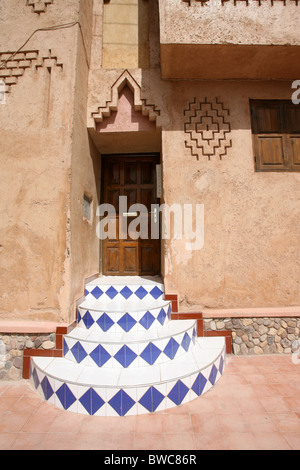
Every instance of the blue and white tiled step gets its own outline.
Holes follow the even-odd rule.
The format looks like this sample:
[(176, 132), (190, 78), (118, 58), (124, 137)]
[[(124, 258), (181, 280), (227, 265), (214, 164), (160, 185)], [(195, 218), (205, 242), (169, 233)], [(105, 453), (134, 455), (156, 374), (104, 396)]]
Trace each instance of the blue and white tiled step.
[(85, 365), (96, 366), (105, 368), (136, 367), (141, 367), (169, 361), (184, 354), (192, 348), (195, 343), (197, 336), (197, 324), (195, 320), (186, 320), (184, 321), (171, 321), (158, 329), (141, 330), (136, 332), (120, 332), (116, 333), (104, 332), (100, 332), (77, 327), (69, 334), (64, 337), (64, 357), (74, 362), (81, 363)]
[(225, 351), (224, 338), (198, 338), (193, 348), (185, 354), (170, 362), (155, 364), (151, 367), (103, 369), (74, 363), (65, 358), (47, 358), (41, 357), (33, 358), (32, 365), (32, 376), (35, 387), (46, 400), (57, 407), (77, 413), (101, 416), (123, 416), (145, 414), (151, 412), (162, 411), (188, 402), (205, 393), (213, 387), (222, 375), (225, 367)]
[(31, 362), (31, 374), (35, 387), (47, 401), (61, 408), (78, 413), (106, 416), (124, 416), (159, 411), (185, 403), (201, 395), (210, 389), (222, 375), (225, 365), (225, 338), (197, 338), (197, 325), (195, 320), (171, 320), (171, 304), (164, 299), (164, 284), (158, 279), (147, 279), (138, 277), (122, 278), (102, 277), (87, 285), (85, 301), (80, 305), (78, 313), (78, 326), (70, 333), (65, 335), (63, 343), (64, 358), (32, 357)]

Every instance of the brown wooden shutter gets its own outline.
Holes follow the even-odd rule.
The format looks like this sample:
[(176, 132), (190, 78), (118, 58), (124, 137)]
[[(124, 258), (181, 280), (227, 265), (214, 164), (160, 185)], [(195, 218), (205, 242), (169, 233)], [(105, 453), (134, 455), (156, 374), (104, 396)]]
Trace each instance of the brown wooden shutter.
[(282, 114), (282, 108), (280, 102), (267, 101), (251, 102), (251, 111), (254, 145), (256, 168), (258, 171), (271, 170), (283, 170), (286, 166), (287, 161), (284, 149), (284, 140)]
[(256, 170), (259, 171), (300, 171), (300, 107), (295, 106), (291, 101), (285, 100), (250, 100), (251, 117)]

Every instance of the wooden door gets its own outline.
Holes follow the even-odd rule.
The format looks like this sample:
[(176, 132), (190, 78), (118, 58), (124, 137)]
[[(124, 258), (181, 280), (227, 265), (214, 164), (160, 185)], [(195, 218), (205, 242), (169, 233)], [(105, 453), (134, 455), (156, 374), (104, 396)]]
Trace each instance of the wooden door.
[[(103, 197), (102, 202), (114, 206), (116, 213), (115, 217), (116, 229), (115, 238), (108, 238), (102, 241), (103, 275), (155, 275), (160, 273), (160, 239), (151, 239), (151, 223), (159, 223), (159, 217), (153, 217), (151, 205), (158, 204), (156, 182), (156, 166), (159, 162), (159, 155), (142, 155), (140, 156), (111, 156), (103, 157), (102, 178)], [(142, 227), (137, 224), (135, 233), (131, 229), (137, 222), (137, 217), (147, 217), (142, 221), (147, 223), (147, 233), (137, 237)], [(141, 216), (140, 212), (129, 211), (133, 204), (143, 204), (147, 209), (147, 213)], [(127, 196), (127, 211), (119, 213), (123, 210), (119, 203), (121, 196)]]

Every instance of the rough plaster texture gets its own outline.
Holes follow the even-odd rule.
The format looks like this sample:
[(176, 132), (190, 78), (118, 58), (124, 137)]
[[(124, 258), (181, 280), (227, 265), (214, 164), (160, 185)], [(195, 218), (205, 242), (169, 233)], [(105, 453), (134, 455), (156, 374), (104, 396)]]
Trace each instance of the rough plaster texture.
[[(91, 1), (69, 0), (47, 9), (47, 13), (40, 16), (18, 0), (2, 1), (0, 7), (1, 28), (0, 51), (16, 51), (36, 29), (80, 21), (82, 34), (77, 25), (65, 29), (53, 31), (38, 31), (26, 45), (26, 50), (53, 51), (63, 65), (62, 69), (52, 67), (50, 72), (46, 65), (36, 70), (34, 66), (28, 68), (7, 96), (6, 105), (0, 106), (1, 136), (0, 148), (1, 162), (1, 252), (0, 319), (28, 319), (50, 321), (70, 321), (73, 317), (76, 292), (82, 293), (85, 271), (92, 269), (98, 270), (98, 266), (92, 266), (91, 258), (77, 248), (77, 237), (86, 237), (92, 230), (90, 226), (86, 229), (82, 216), (82, 202), (85, 185), (91, 186), (86, 180), (78, 183), (78, 173), (90, 164), (89, 141), (85, 128), (87, 87), (83, 85), (87, 75), (91, 37), (87, 35), (92, 20)], [(81, 167), (78, 161), (78, 153), (85, 155), (81, 160)], [(72, 278), (75, 270), (81, 282), (75, 276), (75, 285)], [(90, 265), (87, 270), (85, 262)]]
[(209, 0), (204, 7), (200, 3), (192, 2), (190, 7), (181, 0), (159, 0), (161, 39), (161, 44), (232, 44), (265, 45), (269, 44), (300, 45), (299, 20), (299, 9), (296, 2), (288, 0), (284, 2), (274, 2), (273, 7), (270, 1), (261, 2), (260, 7), (257, 0), (249, 0), (248, 6), (243, 2), (226, 2), (222, 5), (221, 0)]

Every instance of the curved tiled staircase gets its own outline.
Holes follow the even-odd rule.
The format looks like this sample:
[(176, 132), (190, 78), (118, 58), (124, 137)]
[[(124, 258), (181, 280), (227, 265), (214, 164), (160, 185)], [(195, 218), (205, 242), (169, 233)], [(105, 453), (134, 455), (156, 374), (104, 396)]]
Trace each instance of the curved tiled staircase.
[(56, 406), (73, 412), (101, 416), (128, 416), (164, 410), (191, 401), (209, 390), (222, 375), (225, 365), (225, 341), (223, 337), (197, 338), (197, 320), (171, 320), (171, 302), (164, 299), (164, 284), (152, 278), (128, 277), (119, 278), (104, 277), (87, 284), (85, 294), (85, 301), (79, 306), (77, 327), (63, 337), (63, 358), (45, 357), (31, 357), (31, 374), (34, 385), (43, 398)]

